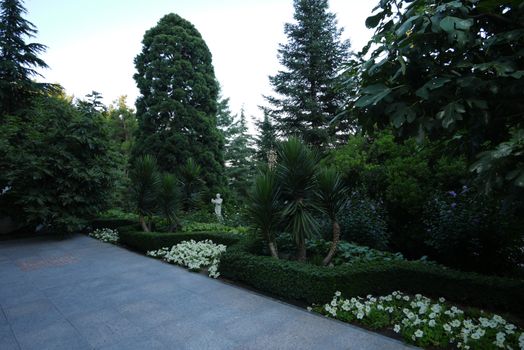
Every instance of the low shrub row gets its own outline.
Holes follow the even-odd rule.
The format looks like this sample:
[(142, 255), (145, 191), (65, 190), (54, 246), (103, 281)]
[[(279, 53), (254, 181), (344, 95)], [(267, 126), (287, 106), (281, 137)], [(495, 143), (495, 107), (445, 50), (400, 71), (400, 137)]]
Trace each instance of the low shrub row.
[(106, 228), (114, 230), (114, 229), (118, 229), (125, 226), (134, 226), (137, 224), (136, 220), (133, 220), (121, 218), (98, 218), (90, 221), (89, 227), (91, 230), (102, 229)]
[(417, 261), (394, 260), (386, 261), (369, 261), (333, 267), (325, 267), (286, 260), (277, 260), (271, 257), (260, 255), (263, 245), (260, 241), (247, 236), (221, 232), (179, 232), (171, 233), (149, 232), (140, 232), (136, 224), (117, 227), (120, 237), (120, 243), (141, 252), (145, 252), (173, 246), (183, 241), (195, 240), (196, 241), (211, 240), (215, 243), (228, 246), (227, 251), (222, 255), (219, 270), (222, 276), (248, 284), (261, 291), (271, 293), (287, 299), (319, 304), (330, 300), (336, 291), (342, 292), (346, 297), (387, 294), (397, 290), (413, 294), (418, 293), (437, 298), (442, 297), (457, 303), (492, 310), (508, 312), (520, 317), (524, 317), (524, 280), (487, 276), (448, 269), (441, 266)]
[(336, 291), (342, 292), (346, 297), (387, 294), (397, 290), (414, 294), (419, 293), (435, 297), (444, 297), (451, 301), (492, 310), (508, 311), (515, 315), (524, 316), (524, 281), (466, 273), (444, 268), (440, 266), (413, 261), (374, 261), (330, 268), (285, 260), (277, 260), (273, 258), (254, 254), (255, 246), (245, 243), (228, 249), (221, 259), (219, 270), (224, 277), (240, 281), (261, 290), (286, 298), (312, 303), (326, 303)]
[(127, 227), (122, 227), (119, 231), (120, 239), (120, 243), (141, 252), (145, 253), (148, 251), (157, 250), (166, 247), (171, 247), (183, 241), (196, 240), (194, 241), (211, 240), (215, 243), (230, 246), (239, 242), (239, 235), (229, 233), (213, 232), (176, 232), (172, 233), (154, 232), (144, 232), (135, 230), (131, 230)]

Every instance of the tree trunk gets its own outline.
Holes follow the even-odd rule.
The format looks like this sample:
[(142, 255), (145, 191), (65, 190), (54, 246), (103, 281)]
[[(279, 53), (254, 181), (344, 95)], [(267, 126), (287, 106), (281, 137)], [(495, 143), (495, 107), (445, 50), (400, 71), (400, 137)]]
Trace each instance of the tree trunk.
[(150, 232), (150, 230), (147, 224), (143, 215), (139, 215), (139, 220), (142, 228), (144, 232)]
[(276, 246), (275, 242), (271, 241), (269, 241), (268, 246), (269, 244), (269, 249), (272, 257), (279, 259), (278, 254), (277, 246)]
[(297, 258), (297, 260), (302, 262), (306, 261), (306, 250), (305, 241), (303, 240), (301, 240), (298, 245)]
[(332, 243), (327, 255), (323, 261), (323, 265), (326, 266), (330, 263), (336, 252), (338, 244), (340, 240), (340, 227), (337, 221), (335, 219), (332, 224), (333, 234), (333, 236)]

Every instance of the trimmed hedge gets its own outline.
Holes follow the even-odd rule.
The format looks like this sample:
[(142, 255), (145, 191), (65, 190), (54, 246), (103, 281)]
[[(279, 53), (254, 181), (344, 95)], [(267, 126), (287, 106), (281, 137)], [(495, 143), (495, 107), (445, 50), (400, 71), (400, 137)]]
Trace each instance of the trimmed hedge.
[(259, 255), (263, 245), (259, 240), (254, 240), (250, 237), (218, 232), (177, 232), (173, 233), (141, 232), (135, 221), (117, 219), (98, 219), (90, 225), (96, 228), (115, 228), (119, 230), (120, 242), (141, 252), (172, 246), (186, 240), (193, 239), (197, 241), (209, 239), (216, 243), (228, 245), (228, 249), (221, 259), (219, 270), (222, 276), (248, 284), (261, 291), (268, 292), (286, 299), (302, 301), (308, 303), (324, 303), (330, 300), (336, 291), (341, 291), (345, 297), (388, 294), (396, 290), (413, 294), (419, 293), (432, 297), (444, 297), (451, 301), (493, 310), (507, 311), (520, 317), (524, 317), (524, 280), (487, 276), (448, 269), (441, 266), (412, 261), (369, 262), (329, 268), (292, 261), (275, 259), (271, 257)]
[(89, 227), (94, 230), (97, 229), (107, 228), (112, 229), (119, 229), (120, 227), (129, 226), (136, 226), (137, 222), (133, 220), (116, 218), (98, 218), (91, 221)]
[(296, 261), (278, 260), (268, 256), (263, 256), (252, 254), (256, 249), (253, 244), (243, 242), (243, 244), (234, 246), (222, 256), (219, 271), (225, 277), (243, 282), (252, 286), (259, 290), (267, 292), (286, 298), (312, 303), (324, 303), (330, 300), (336, 291), (341, 291), (345, 297), (388, 294), (396, 290), (414, 294), (419, 293), (434, 297), (444, 297), (451, 301), (493, 310), (508, 311), (515, 315), (524, 316), (524, 281), (486, 276), (447, 269), (439, 266), (412, 261), (395, 261), (364, 263), (329, 268), (301, 263)]
[(165, 247), (171, 247), (183, 241), (192, 240), (199, 241), (209, 239), (215, 243), (222, 244), (229, 246), (233, 245), (239, 242), (240, 237), (238, 235), (218, 232), (177, 232), (171, 233), (151, 232), (147, 232), (128, 230), (126, 226), (119, 234), (119, 239), (121, 243), (136, 250), (144, 253), (151, 250), (156, 250)]

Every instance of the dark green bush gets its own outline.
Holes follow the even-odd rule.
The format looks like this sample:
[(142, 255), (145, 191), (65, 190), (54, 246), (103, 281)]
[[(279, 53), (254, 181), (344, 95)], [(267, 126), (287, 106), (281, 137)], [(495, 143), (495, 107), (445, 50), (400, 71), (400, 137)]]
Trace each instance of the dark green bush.
[(257, 249), (255, 243), (243, 240), (240, 244), (229, 248), (222, 258), (219, 270), (224, 277), (234, 279), (250, 285), (262, 291), (271, 293), (289, 299), (312, 303), (325, 303), (331, 299), (335, 291), (341, 291), (346, 297), (385, 294), (398, 290), (408, 293), (419, 293), (433, 297), (444, 297), (451, 301), (484, 308), (511, 312), (520, 316), (524, 315), (524, 281), (460, 272), (435, 265), (409, 261), (383, 261), (359, 263), (329, 268), (292, 261), (275, 259), (268, 256), (261, 256), (253, 254)]
[(472, 270), (484, 272), (512, 273), (515, 268), (524, 262), (524, 252), (520, 249), (524, 245), (523, 226), (524, 222), (518, 214), (518, 208), (503, 201), (481, 194), (464, 186), (461, 191), (452, 191), (438, 194), (427, 204), (425, 212), (426, 236), (426, 243), (434, 249), (434, 256), (439, 262), (461, 269)]
[(136, 220), (125, 219), (121, 218), (97, 218), (90, 222), (89, 226), (92, 230), (105, 228), (114, 229), (120, 230), (121, 227), (128, 226), (133, 226), (137, 224)]
[(339, 215), (339, 222), (341, 230), (341, 235), (342, 239), (378, 249), (387, 249), (390, 235), (387, 229), (386, 216), (386, 212), (381, 201), (372, 199), (360, 192), (355, 192), (351, 194), (350, 199), (346, 204)]
[(231, 246), (239, 241), (240, 237), (234, 234), (217, 232), (178, 232), (172, 233), (150, 232), (123, 230), (120, 234), (120, 243), (141, 252), (146, 252), (152, 250), (157, 250), (164, 247), (171, 247), (183, 241), (192, 240), (199, 241), (209, 239), (218, 244), (223, 244), (227, 246)]

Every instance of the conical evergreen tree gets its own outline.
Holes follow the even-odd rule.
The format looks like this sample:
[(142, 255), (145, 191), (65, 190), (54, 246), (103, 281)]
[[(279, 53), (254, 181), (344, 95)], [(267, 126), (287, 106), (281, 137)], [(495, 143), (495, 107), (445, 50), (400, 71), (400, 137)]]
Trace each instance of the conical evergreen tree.
[(243, 108), (241, 111), (240, 116), (232, 115), (229, 105), (229, 99), (223, 99), (219, 102), (218, 125), (224, 137), (225, 141), (224, 156), (226, 168), (226, 174), (229, 187), (237, 199), (246, 198), (251, 179), (254, 173), (254, 158), (255, 151), (253, 145), (254, 141), (248, 130), (246, 117)]
[(41, 75), (34, 69), (39, 68), (47, 68), (46, 63), (37, 55), (45, 51), (46, 46), (36, 43), (25, 43), (24, 37), (30, 38), (34, 37), (37, 31), (34, 25), (22, 17), (26, 12), (22, 2), (18, 0), (0, 0), (0, 113), (5, 114), (12, 114), (16, 112), (21, 108), (27, 105), (30, 96), (41, 91), (52, 87), (49, 84), (37, 83), (31, 80), (32, 77)]
[(136, 73), (134, 77), (141, 94), (136, 103), (139, 128), (133, 154), (137, 156), (143, 154), (151, 154), (157, 158), (159, 168), (165, 172), (177, 173), (180, 167), (192, 158), (202, 169), (202, 174), (209, 189), (219, 188), (223, 183), (223, 141), (216, 124), (218, 87), (214, 73), (211, 54), (205, 42), (196, 28), (189, 22), (175, 14), (168, 14), (161, 19), (156, 26), (146, 32), (144, 36), (142, 52), (135, 58)]
[(244, 109), (242, 109), (238, 118), (233, 125), (234, 134), (232, 138), (229, 146), (226, 150), (226, 173), (230, 184), (240, 198), (246, 198), (254, 171), (254, 163), (253, 158), (255, 151), (253, 147), (253, 138), (248, 132), (247, 122)]
[(331, 120), (340, 113), (347, 97), (346, 89), (337, 89), (337, 78), (343, 64), (348, 61), (350, 53), (350, 42), (341, 40), (342, 29), (337, 28), (337, 22), (334, 14), (328, 12), (328, 0), (294, 0), (294, 15), (295, 23), (286, 23), (284, 30), (288, 38), (288, 43), (280, 45), (279, 54), (279, 61), (286, 69), (269, 78), (276, 96), (265, 96), (271, 107), (267, 109), (276, 122), (276, 126), (281, 134), (285, 136), (297, 135), (309, 144), (322, 149), (328, 147), (335, 142), (336, 135), (348, 131), (330, 124)]
[(271, 151), (276, 152), (276, 147), (277, 141), (276, 136), (276, 132), (275, 128), (270, 119), (268, 113), (264, 112), (264, 119), (261, 121), (256, 121), (255, 123), (259, 131), (259, 135), (255, 139), (256, 149), (256, 159), (258, 162), (267, 163)]

